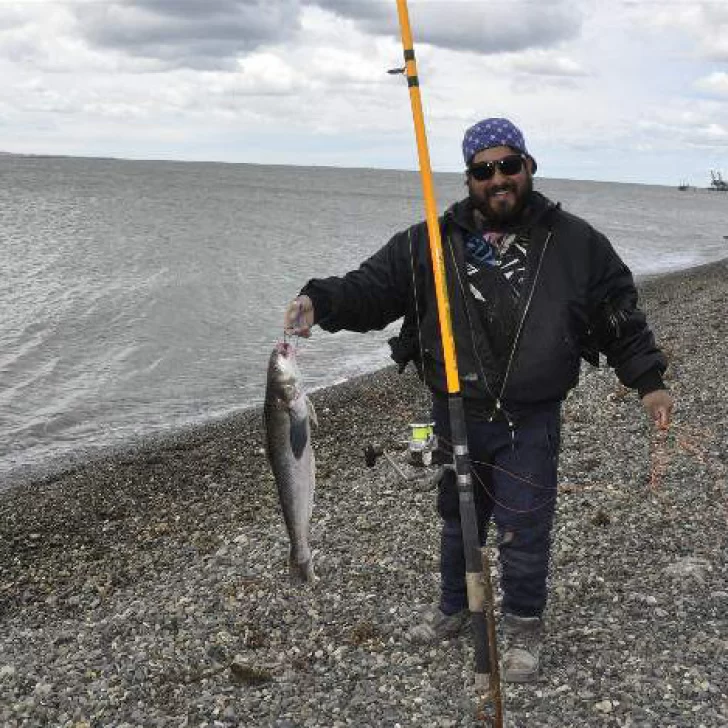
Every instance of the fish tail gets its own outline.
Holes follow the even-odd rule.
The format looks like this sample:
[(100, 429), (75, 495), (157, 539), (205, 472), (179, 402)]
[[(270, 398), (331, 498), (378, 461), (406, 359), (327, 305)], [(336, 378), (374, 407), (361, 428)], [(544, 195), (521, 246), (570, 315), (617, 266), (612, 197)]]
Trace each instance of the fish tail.
[(298, 584), (313, 583), (316, 579), (313, 567), (312, 559), (310, 557), (304, 561), (298, 561), (291, 557), (289, 561), (289, 571), (292, 584)]

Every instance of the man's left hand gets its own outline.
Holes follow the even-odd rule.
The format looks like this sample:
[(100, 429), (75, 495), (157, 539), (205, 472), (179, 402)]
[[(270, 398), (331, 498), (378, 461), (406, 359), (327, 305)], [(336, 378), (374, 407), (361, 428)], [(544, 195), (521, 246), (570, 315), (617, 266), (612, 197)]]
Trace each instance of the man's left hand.
[(656, 427), (662, 430), (666, 430), (670, 427), (672, 411), (674, 404), (673, 398), (667, 390), (661, 389), (646, 394), (642, 399), (643, 406), (650, 417), (655, 423)]

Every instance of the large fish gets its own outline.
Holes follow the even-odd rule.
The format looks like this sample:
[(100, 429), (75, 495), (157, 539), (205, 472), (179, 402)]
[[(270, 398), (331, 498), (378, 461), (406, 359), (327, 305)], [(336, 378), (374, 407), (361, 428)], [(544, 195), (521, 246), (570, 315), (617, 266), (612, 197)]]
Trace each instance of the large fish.
[(264, 408), (264, 417), (268, 458), (275, 478), (283, 514), (291, 544), (289, 561), (291, 580), (296, 583), (310, 582), (314, 580), (311, 551), (309, 545), (309, 534), (315, 485), (315, 461), (311, 443), (311, 424), (317, 425), (315, 412), (302, 387), (300, 373), (293, 347), (287, 343), (278, 343), (272, 352), (269, 360)]

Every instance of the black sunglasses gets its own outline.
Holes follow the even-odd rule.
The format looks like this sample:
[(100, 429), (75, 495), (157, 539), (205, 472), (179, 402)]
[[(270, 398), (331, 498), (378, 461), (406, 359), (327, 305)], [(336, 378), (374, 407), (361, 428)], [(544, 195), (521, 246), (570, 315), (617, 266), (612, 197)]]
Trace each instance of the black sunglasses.
[(467, 174), (478, 181), (486, 181), (493, 178), (497, 168), (504, 176), (513, 176), (518, 174), (522, 171), (525, 160), (525, 156), (514, 154), (495, 161), (490, 161), (474, 164), (468, 168)]

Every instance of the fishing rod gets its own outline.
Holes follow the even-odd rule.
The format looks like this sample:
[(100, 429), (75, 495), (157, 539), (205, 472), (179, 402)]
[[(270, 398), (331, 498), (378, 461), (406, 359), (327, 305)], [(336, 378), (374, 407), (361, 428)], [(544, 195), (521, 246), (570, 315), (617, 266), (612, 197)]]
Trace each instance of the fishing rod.
[(413, 40), (406, 0), (396, 0), (404, 54), (405, 68), (392, 71), (406, 73), (413, 116), (425, 206), (430, 252), (435, 285), (439, 324), (445, 363), (453, 457), (459, 497), (460, 515), (465, 555), (468, 605), (471, 616), (475, 661), (476, 686), (484, 695), (484, 701), (478, 717), (499, 728), (503, 726), (502, 700), (498, 667), (490, 567), (486, 549), (480, 549), (463, 404), (461, 393), (456, 352), (448, 293), (442, 244), (421, 100)]

